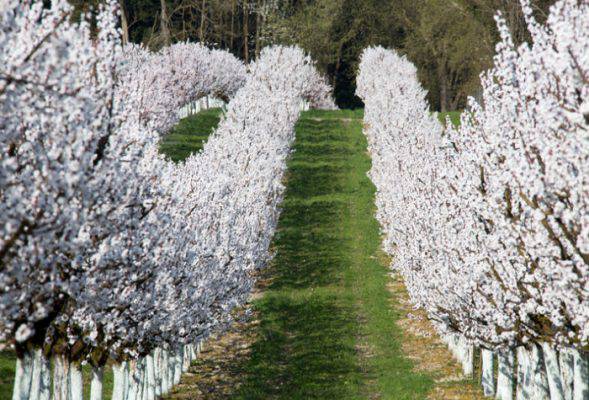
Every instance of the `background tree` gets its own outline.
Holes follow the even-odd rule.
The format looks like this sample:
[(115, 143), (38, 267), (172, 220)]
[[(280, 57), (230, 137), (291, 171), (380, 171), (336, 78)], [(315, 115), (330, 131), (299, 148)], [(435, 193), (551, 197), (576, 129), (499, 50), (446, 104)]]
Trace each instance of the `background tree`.
[[(121, 26), (131, 42), (142, 43), (155, 50), (168, 43), (189, 40), (228, 50), (247, 62), (257, 59), (262, 48), (269, 44), (298, 44), (317, 61), (319, 69), (328, 76), (334, 88), (339, 107), (359, 107), (363, 104), (355, 95), (355, 80), (360, 52), (366, 47), (376, 45), (391, 47), (408, 56), (417, 65), (421, 82), (428, 91), (429, 100), (436, 110), (451, 110), (465, 108), (467, 96), (480, 94), (479, 74), (491, 66), (495, 43), (499, 40), (494, 17), (500, 10), (509, 25), (515, 43), (530, 39), (518, 0), (300, 0), (119, 0), (124, 13)], [(555, 0), (533, 0), (531, 5), (540, 23), (545, 20), (548, 8)], [(71, 0), (79, 14), (88, 11), (102, 0)]]

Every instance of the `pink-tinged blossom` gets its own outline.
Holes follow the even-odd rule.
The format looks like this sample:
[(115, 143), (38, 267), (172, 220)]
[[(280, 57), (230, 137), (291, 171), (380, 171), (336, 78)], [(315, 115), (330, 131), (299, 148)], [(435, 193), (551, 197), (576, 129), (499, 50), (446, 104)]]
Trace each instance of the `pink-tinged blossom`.
[[(0, 272), (0, 340), (17, 344), (17, 351), (44, 343), (56, 355), (67, 355), (72, 362), (90, 359), (93, 364), (143, 355), (157, 347), (192, 343), (230, 320), (230, 311), (246, 299), (253, 284), (253, 273), (270, 259), (269, 246), (276, 225), (284, 188), (281, 182), (302, 100), (321, 107), (335, 108), (325, 81), (300, 49), (280, 47), (265, 49), (248, 74), (243, 64), (226, 52), (183, 42), (152, 53), (138, 46), (121, 47), (116, 26), (117, 1), (110, 1), (97, 15), (97, 35), (91, 36), (87, 22), (70, 23), (71, 7), (64, 1), (53, 2), (50, 9), (43, 9), (42, 2), (12, 2), (3, 3), (0, 36), (0, 116), (0, 188), (0, 261), (4, 267)], [(158, 139), (177, 122), (177, 109), (207, 94), (231, 100), (218, 129), (202, 151), (177, 164), (165, 159), (158, 151)]]
[(447, 124), (445, 133), (431, 114), (413, 65), (404, 58), (381, 48), (367, 49), (363, 55), (358, 83), (358, 93), (366, 102), (366, 131), (374, 161), (371, 176), (377, 187), (378, 216), (385, 234), (385, 248), (394, 255), (394, 266), (402, 273), (413, 300), (426, 309), (441, 329), (457, 332), (486, 346), (508, 346), (543, 341), (583, 348), (589, 342), (589, 256), (588, 250), (589, 152), (589, 122), (586, 116), (586, 102), (589, 95), (589, 4), (585, 1), (561, 0), (552, 7), (546, 25), (533, 21), (528, 3), (523, 2), (533, 42), (515, 48), (502, 17), (497, 18), (501, 36), (493, 69), (482, 75), (483, 96), (482, 105), (470, 100), (470, 110), (462, 114), (460, 128)]

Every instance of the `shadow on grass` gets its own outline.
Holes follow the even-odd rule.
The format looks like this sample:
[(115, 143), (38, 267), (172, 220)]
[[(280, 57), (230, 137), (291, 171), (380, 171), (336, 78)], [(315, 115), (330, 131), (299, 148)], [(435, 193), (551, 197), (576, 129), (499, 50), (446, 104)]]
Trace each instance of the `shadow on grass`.
[(328, 165), (324, 165), (319, 167), (305, 166), (297, 166), (291, 169), (288, 181), (287, 198), (297, 198), (307, 199), (313, 196), (318, 196), (337, 193), (340, 193), (345, 189), (339, 178), (346, 170), (341, 167)]
[(171, 159), (176, 162), (186, 159), (189, 155), (202, 149), (208, 137), (218, 125), (223, 111), (219, 108), (212, 108), (214, 109), (204, 110), (196, 114), (183, 119), (167, 134), (162, 139), (160, 146), (160, 151)]
[(281, 227), (275, 238), (275, 246), (277, 253), (272, 270), (273, 280), (268, 288), (278, 290), (286, 288), (302, 288), (317, 287), (332, 284), (337, 280), (336, 272), (341, 268), (341, 263), (346, 260), (343, 256), (342, 241), (332, 229), (325, 229), (325, 226), (338, 219), (338, 211), (340, 204), (332, 201), (321, 201), (310, 204), (290, 204), (285, 208), (281, 217)]
[(298, 296), (293, 293), (274, 293), (264, 297), (255, 307), (265, 315), (258, 329), (260, 338), (252, 347), (252, 356), (245, 369), (249, 378), (240, 389), (237, 398), (244, 399), (265, 399), (272, 398), (295, 399), (335, 399), (349, 396), (350, 387), (358, 386), (361, 372), (357, 364), (354, 341), (350, 339), (350, 332), (356, 330), (353, 310), (344, 308), (338, 305), (338, 300), (328, 293), (324, 293)]

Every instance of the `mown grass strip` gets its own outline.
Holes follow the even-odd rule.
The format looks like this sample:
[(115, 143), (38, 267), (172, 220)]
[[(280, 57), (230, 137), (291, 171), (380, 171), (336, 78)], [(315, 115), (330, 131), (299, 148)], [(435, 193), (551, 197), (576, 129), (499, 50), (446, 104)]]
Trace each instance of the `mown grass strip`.
[(432, 384), (430, 377), (413, 373), (411, 363), (402, 356), (400, 345), (402, 334), (395, 324), (397, 314), (390, 306), (390, 294), (387, 289), (388, 267), (381, 261), (379, 227), (374, 218), (374, 187), (366, 176), (370, 163), (362, 130), (362, 113), (357, 111), (313, 111), (304, 114), (297, 126), (297, 139), (293, 156), (289, 163), (288, 186), (274, 246), (276, 257), (266, 273), (270, 282), (261, 298), (253, 303), (260, 319), (258, 339), (252, 346), (252, 357), (239, 368), (244, 374), (244, 381), (236, 397), (242, 399), (355, 399), (367, 398), (402, 399), (424, 399)]

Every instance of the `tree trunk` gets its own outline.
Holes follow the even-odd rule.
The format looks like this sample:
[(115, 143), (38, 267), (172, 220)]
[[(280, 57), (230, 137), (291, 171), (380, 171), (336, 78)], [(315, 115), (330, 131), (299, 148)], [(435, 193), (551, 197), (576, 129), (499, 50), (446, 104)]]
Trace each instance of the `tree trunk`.
[(170, 22), (168, 13), (167, 9), (166, 0), (160, 0), (161, 10), (161, 33), (162, 41), (164, 45), (169, 45), (171, 41), (170, 25), (169, 27)]
[(549, 343), (543, 343), (542, 346), (548, 382), (550, 393), (550, 400), (565, 400), (564, 395), (564, 391), (561, 372), (558, 360), (558, 353)]
[(90, 395), (90, 400), (102, 400), (103, 396), (103, 385), (104, 367), (92, 367), (92, 377)]
[(549, 385), (545, 363), (544, 355), (541, 348), (539, 344), (533, 344), (531, 354), (532, 368), (532, 372), (534, 380), (534, 392), (533, 390), (534, 399), (546, 399), (550, 398), (550, 394)]
[(163, 378), (162, 371), (162, 351), (159, 347), (154, 350), (153, 360), (154, 376), (155, 394), (156, 398), (162, 395), (162, 379)]
[(562, 349), (559, 354), (559, 363), (565, 396), (565, 400), (572, 400), (573, 398), (574, 367), (574, 357), (573, 352), (569, 349)]
[(144, 396), (144, 400), (156, 400), (156, 373), (153, 354), (151, 354), (146, 357), (146, 393)]
[[(261, 39), (262, 19), (263, 21), (262, 15), (262, 11), (259, 7), (256, 13), (256, 23), (255, 44), (255, 53), (256, 59), (258, 59), (260, 55), (261, 49)], [(263, 4), (262, 7), (264, 6)]]
[(512, 350), (508, 349), (498, 352), (498, 372), (497, 383), (496, 400), (513, 400), (514, 374), (514, 355)]
[(485, 396), (492, 396), (495, 394), (494, 379), (493, 373), (494, 369), (493, 356), (494, 356), (492, 351), (485, 349), (481, 349), (482, 367), (482, 383), (483, 391)]
[(524, 347), (517, 347), (517, 385), (516, 400), (531, 400), (531, 381), (532, 379), (530, 370), (529, 365), (530, 364), (528, 352)]
[(573, 398), (575, 400), (585, 400), (589, 399), (589, 355), (585, 352), (574, 350), (574, 374), (573, 378), (574, 380), (573, 387), (574, 385)]
[(248, 0), (243, 0), (243, 47), (244, 61), (247, 65), (249, 62), (249, 11)]
[(69, 362), (65, 356), (56, 355), (54, 358), (53, 368), (54, 366), (53, 375), (53, 400), (68, 400), (69, 390), (69, 382), (70, 378), (69, 369)]
[(114, 383), (113, 387), (112, 400), (124, 400), (124, 371), (125, 367), (123, 363), (118, 364), (113, 366)]
[(206, 43), (205, 42), (206, 25), (207, 7), (206, 0), (202, 0), (201, 7), (201, 14), (199, 30), (199, 39), (202, 44)]
[(121, 20), (122, 40), (122, 44), (124, 45), (128, 43), (129, 43), (129, 37), (128, 22), (126, 14), (125, 4), (124, 0), (119, 0), (120, 11), (121, 15)]
[(141, 389), (141, 364), (140, 360), (133, 360), (129, 362), (129, 389), (127, 399), (130, 400), (136, 400), (139, 398)]
[(518, 381), (517, 400), (540, 400), (549, 398), (549, 393), (548, 384), (544, 368), (543, 358), (541, 353), (539, 347), (533, 344), (530, 350), (520, 346), (517, 350), (518, 366)]
[(445, 62), (441, 60), (438, 70), (438, 80), (440, 87), (440, 112), (448, 112), (448, 97), (447, 78), (447, 74)]
[(465, 339), (461, 337), (458, 340), (458, 358), (461, 362), (464, 375), (468, 376), (472, 376), (474, 369), (474, 346)]
[(50, 363), (43, 353), (42, 349), (36, 349), (34, 353), (33, 368), (31, 387), (29, 400), (49, 400), (51, 395)]
[(32, 355), (27, 352), (22, 357), (18, 357), (16, 363), (15, 379), (14, 382), (12, 400), (25, 400), (29, 399), (31, 388), (34, 361)]
[(171, 386), (171, 379), (172, 379), (170, 371), (171, 367), (171, 357), (169, 349), (165, 349), (163, 352), (163, 360), (162, 369), (163, 379), (162, 390), (162, 394), (166, 394)]
[(236, 0), (231, 0), (231, 8), (230, 37), (229, 36), (230, 43), (229, 47), (232, 52), (234, 50), (234, 46), (235, 26), (235, 20), (236, 4)]
[(69, 384), (70, 388), (69, 393), (69, 400), (78, 400), (83, 399), (83, 381), (81, 365), (78, 362), (70, 364), (69, 373)]
[(178, 346), (176, 350), (176, 352), (174, 356), (174, 377), (173, 384), (176, 385), (180, 383), (182, 373), (183, 357), (183, 346)]

